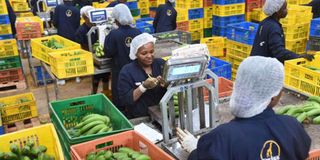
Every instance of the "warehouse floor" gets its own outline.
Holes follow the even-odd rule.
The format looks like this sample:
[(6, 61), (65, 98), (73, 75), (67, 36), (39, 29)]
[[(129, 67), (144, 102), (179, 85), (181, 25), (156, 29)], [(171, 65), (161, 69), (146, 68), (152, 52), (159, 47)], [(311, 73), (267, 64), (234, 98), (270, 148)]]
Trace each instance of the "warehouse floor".
[[(64, 99), (82, 96), (89, 95), (91, 91), (91, 79), (92, 78), (88, 77), (81, 78), (81, 83), (76, 83), (74, 78), (67, 81), (65, 85), (59, 87), (59, 95), (60, 99)], [(24, 67), (24, 71), (26, 75), (29, 88), (27, 90), (23, 91), (14, 92), (0, 93), (0, 97), (18, 94), (32, 91), (36, 99), (39, 114), (44, 114), (48, 113), (48, 106), (45, 91), (45, 87), (41, 86), (36, 88), (31, 77), (30, 72), (28, 67)], [(320, 125), (303, 125), (311, 137), (312, 139), (312, 144), (311, 149), (320, 149)], [(225, 123), (231, 120), (234, 117), (230, 113), (228, 106), (228, 103), (222, 103), (219, 107), (221, 119), (221, 123)], [(286, 92), (286, 94), (281, 98), (279, 106), (289, 104), (294, 104), (301, 103), (302, 100), (295, 95)], [(54, 88), (52, 84), (48, 85), (50, 101), (55, 99)], [(26, 59), (22, 59), (23, 66), (28, 66), (28, 63)], [(101, 88), (101, 84), (99, 89), (101, 92), (102, 86)]]

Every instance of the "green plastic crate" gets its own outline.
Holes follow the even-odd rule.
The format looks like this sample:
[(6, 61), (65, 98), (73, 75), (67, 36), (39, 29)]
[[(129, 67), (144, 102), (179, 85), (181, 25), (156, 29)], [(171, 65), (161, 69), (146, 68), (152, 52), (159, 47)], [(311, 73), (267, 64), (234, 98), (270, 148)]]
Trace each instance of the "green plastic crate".
[[(121, 132), (133, 129), (133, 125), (129, 121), (112, 103), (105, 95), (101, 94), (92, 95), (83, 97), (57, 101), (50, 102), (50, 116), (51, 120), (54, 125), (63, 144), (62, 145), (64, 151), (70, 154), (70, 146), (73, 145), (85, 142), (99, 138), (115, 134)], [(67, 129), (76, 126), (84, 116), (91, 113), (96, 113), (109, 116), (114, 130), (111, 132), (85, 136), (73, 138), (68, 134)]]
[(208, 28), (204, 29), (204, 33), (203, 31), (204, 34), (205, 39), (207, 37), (212, 37), (212, 28)]
[(130, 10), (133, 17), (139, 16), (140, 14), (140, 9), (132, 9)]
[(0, 58), (0, 70), (4, 70), (13, 68), (17, 68), (21, 67), (21, 63), (20, 58), (19, 56), (14, 56), (10, 57)]

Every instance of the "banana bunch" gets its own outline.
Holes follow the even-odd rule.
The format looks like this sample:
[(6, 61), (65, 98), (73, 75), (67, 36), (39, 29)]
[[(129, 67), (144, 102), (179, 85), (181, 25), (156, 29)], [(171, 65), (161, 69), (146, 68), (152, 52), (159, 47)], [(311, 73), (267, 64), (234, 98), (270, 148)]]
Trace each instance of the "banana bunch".
[(102, 115), (98, 114), (91, 114), (82, 118), (81, 122), (75, 126), (75, 127), (68, 130), (69, 135), (72, 137), (77, 137), (95, 134), (114, 131), (113, 130), (112, 125), (110, 122), (110, 118), (107, 116)]
[(94, 42), (93, 49), (93, 50), (96, 56), (99, 57), (103, 57), (104, 55), (103, 47), (98, 40), (95, 44)]

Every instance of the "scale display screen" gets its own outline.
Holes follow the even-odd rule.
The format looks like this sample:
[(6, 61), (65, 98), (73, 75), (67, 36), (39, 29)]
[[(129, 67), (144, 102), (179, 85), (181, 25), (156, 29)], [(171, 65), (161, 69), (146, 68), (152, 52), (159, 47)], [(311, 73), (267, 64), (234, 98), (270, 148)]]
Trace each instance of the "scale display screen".
[(91, 11), (90, 14), (90, 20), (92, 23), (96, 23), (103, 22), (107, 21), (107, 11), (105, 10), (94, 10), (96, 11)]
[(56, 0), (46, 0), (46, 3), (47, 7), (56, 7), (58, 5), (58, 1)]
[(200, 73), (202, 68), (202, 64), (200, 63), (190, 63), (188, 64), (182, 64), (170, 66), (168, 70), (167, 79), (165, 80), (170, 81), (184, 79), (192, 78), (197, 77), (198, 77)]

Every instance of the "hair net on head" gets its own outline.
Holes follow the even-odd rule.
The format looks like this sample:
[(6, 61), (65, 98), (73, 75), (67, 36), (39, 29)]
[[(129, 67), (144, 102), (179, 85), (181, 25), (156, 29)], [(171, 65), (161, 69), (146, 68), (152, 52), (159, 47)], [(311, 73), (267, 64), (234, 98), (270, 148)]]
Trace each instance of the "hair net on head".
[(135, 37), (132, 41), (130, 45), (130, 52), (129, 56), (131, 60), (135, 60), (136, 59), (136, 55), (138, 51), (139, 48), (148, 43), (151, 42), (154, 44), (155, 44), (156, 40), (156, 38), (155, 38), (151, 35), (147, 33), (143, 33)]
[(263, 12), (268, 16), (270, 16), (279, 11), (285, 2), (287, 0), (266, 0), (264, 5), (263, 8)]
[(133, 23), (133, 18), (129, 9), (125, 4), (120, 4), (116, 5), (113, 9), (112, 13), (112, 17), (118, 21), (121, 25), (129, 25)]
[(83, 16), (84, 15), (89, 18), (89, 12), (90, 10), (94, 10), (95, 8), (91, 6), (88, 5), (83, 7), (80, 9), (80, 16)]
[(231, 94), (230, 105), (231, 111), (234, 116), (241, 118), (247, 118), (252, 117), (261, 113), (265, 110), (271, 101), (271, 98), (278, 95), (282, 89), (283, 85), (284, 77), (284, 67), (277, 59), (258, 56), (252, 56), (244, 60), (240, 65), (237, 73), (232, 95)]
[(175, 0), (167, 0), (171, 3), (175, 3), (177, 1)]

